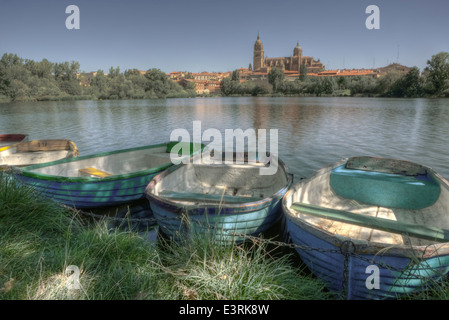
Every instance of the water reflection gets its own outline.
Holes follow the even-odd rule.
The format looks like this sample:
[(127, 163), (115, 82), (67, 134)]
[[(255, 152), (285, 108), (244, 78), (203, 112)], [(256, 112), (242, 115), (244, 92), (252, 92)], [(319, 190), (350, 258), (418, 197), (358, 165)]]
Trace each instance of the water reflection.
[(445, 99), (389, 99), (367, 98), (277, 98), (246, 97), (242, 98), (212, 98), (149, 100), (105, 101), (77, 101), (0, 104), (0, 133), (26, 133), (33, 139), (67, 138), (75, 141), (82, 155), (167, 141), (174, 129), (183, 128), (192, 133), (194, 120), (201, 120), (202, 132), (209, 128), (218, 129), (224, 138), (225, 129), (279, 129), (279, 154), (297, 178), (309, 176), (319, 169), (343, 158), (358, 155), (369, 155), (404, 159), (417, 162), (432, 167), (449, 179), (449, 164), (446, 160), (449, 155), (449, 101)]

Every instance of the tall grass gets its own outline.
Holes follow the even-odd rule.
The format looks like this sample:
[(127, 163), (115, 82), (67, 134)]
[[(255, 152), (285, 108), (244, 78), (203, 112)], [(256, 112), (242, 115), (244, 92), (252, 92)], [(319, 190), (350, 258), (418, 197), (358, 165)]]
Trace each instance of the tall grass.
[[(106, 220), (88, 223), (74, 211), (61, 206), (18, 184), (8, 173), (0, 172), (0, 300), (38, 300), (42, 299), (89, 300), (122, 300), (137, 299), (166, 300), (203, 299), (258, 300), (310, 300), (333, 299), (320, 281), (301, 271), (288, 254), (272, 254), (272, 248), (268, 248), (264, 241), (249, 246), (219, 243), (214, 235), (194, 234), (183, 242), (173, 242), (161, 237), (157, 243), (148, 242), (144, 235), (110, 228)], [(443, 300), (449, 299), (449, 284), (448, 280), (435, 284), (424, 291), (403, 297), (403, 299), (428, 300), (434, 299)], [(67, 285), (69, 277), (65, 270), (70, 266), (76, 266), (79, 270), (80, 289), (69, 289)]]
[[(329, 298), (321, 282), (303, 274), (293, 265), (288, 255), (272, 258), (264, 244), (247, 248), (242, 246), (217, 244), (212, 236), (196, 236), (184, 242), (167, 242), (162, 239), (157, 243), (151, 243), (137, 233), (109, 229), (106, 220), (88, 224), (75, 212), (40, 196), (31, 189), (19, 185), (6, 173), (0, 172), (0, 300), (17, 299), (74, 299), (91, 300), (146, 299), (163, 300), (182, 299), (311, 299), (315, 300)], [(78, 266), (80, 289), (69, 289), (66, 284), (70, 277), (66, 273), (67, 266)]]

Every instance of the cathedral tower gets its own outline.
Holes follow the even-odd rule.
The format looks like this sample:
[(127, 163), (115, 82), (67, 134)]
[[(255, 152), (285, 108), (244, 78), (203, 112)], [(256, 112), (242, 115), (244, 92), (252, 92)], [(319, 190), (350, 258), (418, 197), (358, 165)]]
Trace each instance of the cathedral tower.
[(297, 41), (297, 46), (294, 48), (293, 53), (292, 63), (291, 70), (298, 71), (298, 72), (300, 71), (300, 67), (302, 63), (302, 49), (298, 42)]
[(264, 67), (264, 53), (263, 46), (258, 33), (257, 39), (254, 45), (254, 49), (253, 66), (253, 70), (256, 71), (260, 71), (260, 69)]

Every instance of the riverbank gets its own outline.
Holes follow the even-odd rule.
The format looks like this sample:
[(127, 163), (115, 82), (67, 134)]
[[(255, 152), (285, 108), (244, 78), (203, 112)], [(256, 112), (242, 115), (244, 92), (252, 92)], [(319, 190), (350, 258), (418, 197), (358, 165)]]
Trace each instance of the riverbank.
[[(4, 173), (0, 174), (0, 300), (194, 300), (319, 300), (332, 298), (323, 288), (323, 284), (293, 265), (289, 255), (273, 257), (263, 244), (249, 248), (238, 246), (218, 246), (206, 238), (198, 238), (180, 245), (164, 243), (161, 239), (158, 244), (146, 241), (144, 236), (137, 233), (109, 229), (106, 221), (90, 221), (73, 211), (41, 198), (31, 190), (19, 186)], [(71, 280), (65, 273), (68, 268), (80, 272), (73, 274)], [(68, 283), (79, 284), (79, 289), (66, 287)], [(66, 282), (75, 279), (79, 274), (79, 282)]]
[[(168, 99), (185, 98), (189, 99), (202, 98), (245, 98), (257, 96), (257, 97), (278, 98), (301, 97), (322, 97), (361, 98), (388, 98), (403, 99), (409, 97), (394, 97), (379, 95), (368, 93), (361, 93), (351, 94), (350, 90), (346, 89), (344, 90), (338, 90), (330, 94), (308, 94), (276, 93), (252, 95), (250, 94), (232, 94), (227, 96), (223, 96), (218, 94), (211, 94), (209, 95), (205, 94), (193, 96), (168, 96), (162, 99)], [(36, 102), (59, 101), (95, 101), (108, 100), (112, 101), (117, 100), (157, 100), (162, 98), (156, 97), (151, 98), (143, 97), (139, 97), (119, 99), (118, 97), (106, 98), (98, 98), (94, 96), (86, 95), (72, 96), (68, 95), (64, 96), (49, 96), (37, 98), (31, 98), (23, 100), (14, 100), (5, 96), (0, 95), (0, 104), (4, 104), (14, 102)], [(449, 95), (445, 97), (431, 96), (420, 97), (420, 98), (433, 99), (445, 99), (449, 98)]]
[[(92, 221), (74, 211), (39, 197), (31, 190), (18, 185), (3, 171), (0, 175), (0, 300), (208, 300), (332, 300), (336, 298), (326, 291), (322, 283), (307, 272), (291, 253), (276, 254), (264, 241), (252, 246), (221, 246), (202, 236), (181, 244), (168, 243), (159, 237), (157, 242), (147, 242), (145, 235), (109, 228), (106, 220)], [(449, 298), (449, 288), (446, 282), (431, 290), (408, 298), (420, 300)], [(65, 273), (69, 270), (77, 271), (70, 276)]]

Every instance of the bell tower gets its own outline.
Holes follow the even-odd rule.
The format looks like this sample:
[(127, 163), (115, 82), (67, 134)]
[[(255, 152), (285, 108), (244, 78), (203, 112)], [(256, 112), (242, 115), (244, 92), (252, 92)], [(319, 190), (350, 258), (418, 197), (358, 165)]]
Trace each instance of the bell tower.
[(254, 45), (253, 67), (253, 70), (256, 71), (260, 71), (260, 69), (264, 67), (264, 53), (263, 46), (258, 33), (257, 39)]
[(298, 42), (296, 47), (294, 48), (293, 52), (292, 65), (291, 70), (298, 71), (298, 72), (300, 71), (300, 67), (302, 63), (302, 49)]

